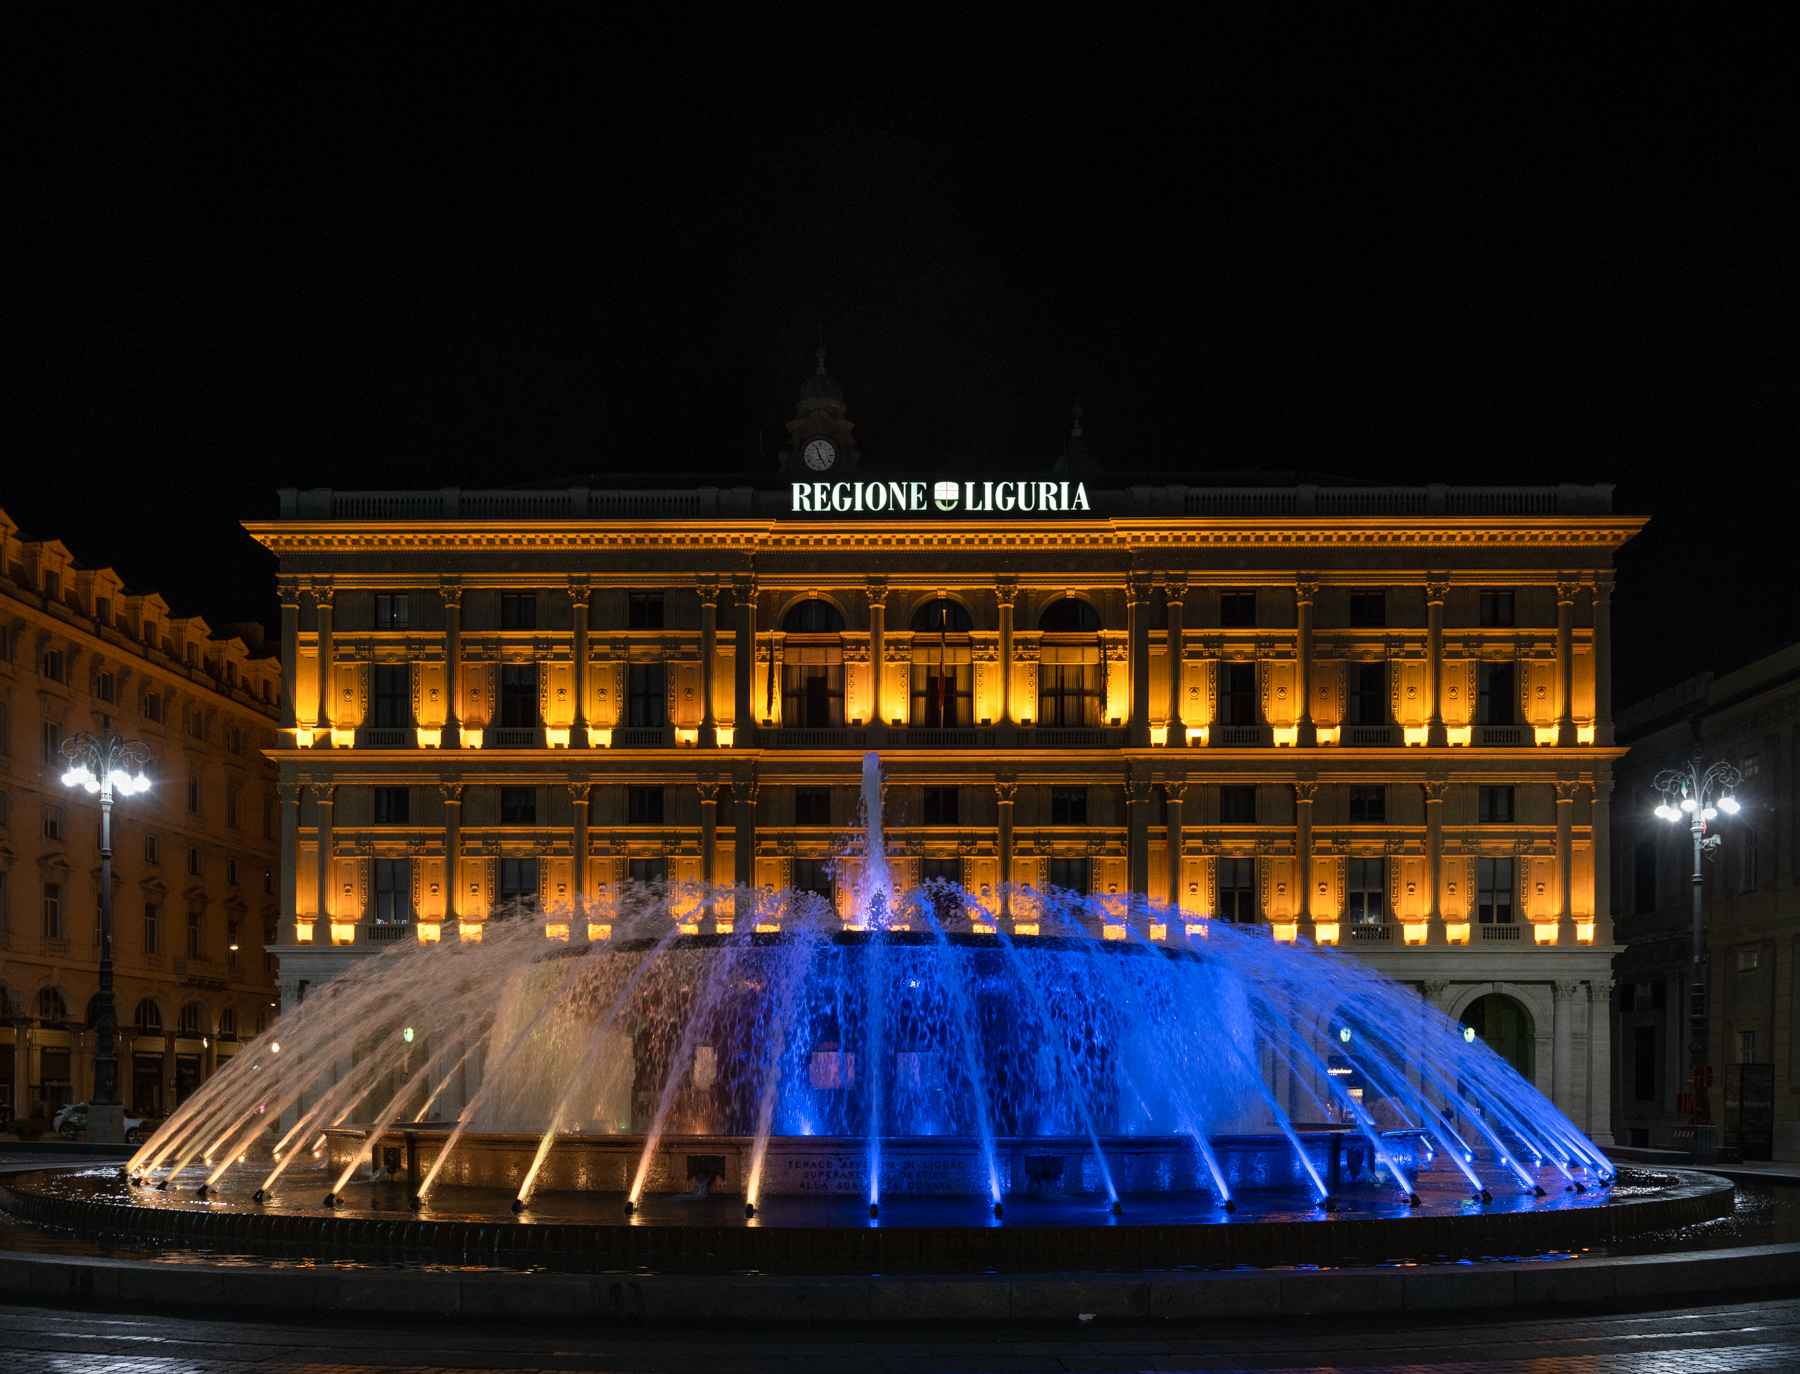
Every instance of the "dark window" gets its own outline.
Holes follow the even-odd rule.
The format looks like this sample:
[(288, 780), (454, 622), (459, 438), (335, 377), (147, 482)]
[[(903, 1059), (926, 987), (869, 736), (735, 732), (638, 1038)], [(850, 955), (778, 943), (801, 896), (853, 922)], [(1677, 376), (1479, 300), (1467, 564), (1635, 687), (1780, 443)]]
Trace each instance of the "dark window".
[(1052, 856), (1049, 861), (1047, 882), (1049, 886), (1079, 893), (1091, 892), (1091, 862), (1086, 856), (1076, 857)]
[(164, 718), (164, 699), (160, 693), (150, 692), (144, 698), (144, 714), (147, 720), (158, 723), (162, 723)]
[(1221, 858), (1217, 861), (1218, 883), (1218, 918), (1231, 922), (1248, 924), (1257, 922), (1258, 917), (1256, 903), (1254, 858)]
[(630, 786), (628, 790), (628, 824), (661, 824), (664, 820), (664, 789), (660, 786)]
[(1385, 821), (1385, 786), (1351, 786), (1350, 791), (1350, 820), (1354, 823), (1375, 823)]
[(159, 864), (160, 860), (158, 838), (153, 835), (145, 835), (144, 840), (144, 859), (146, 863)]
[(187, 918), (187, 958), (198, 959), (203, 958), (203, 917), (201, 911), (191, 910)]
[(201, 809), (201, 785), (199, 777), (189, 776), (187, 783), (187, 808), (190, 813), (199, 813)]
[(833, 894), (832, 873), (832, 861), (827, 859), (796, 858), (793, 862), (793, 887), (796, 892), (811, 893), (829, 899)]
[(1514, 788), (1510, 786), (1483, 786), (1478, 789), (1478, 821), (1486, 823), (1511, 823), (1514, 818)]
[(1227, 726), (1253, 726), (1257, 724), (1256, 690), (1256, 665), (1252, 663), (1230, 662), (1219, 665), (1219, 704), (1220, 724)]
[(1507, 726), (1515, 723), (1516, 679), (1516, 665), (1512, 662), (1483, 662), (1478, 665), (1478, 687), (1477, 724)]
[(633, 663), (628, 666), (628, 725), (638, 728), (663, 727), (666, 723), (665, 666), (660, 663)]
[(667, 860), (662, 858), (634, 858), (629, 861), (630, 878), (633, 882), (649, 884), (664, 883), (667, 877)]
[(1656, 1030), (1654, 1026), (1636, 1027), (1633, 1034), (1633, 1062), (1634, 1100), (1642, 1102), (1649, 1102), (1657, 1100), (1657, 1076)]
[(955, 825), (959, 823), (959, 789), (955, 787), (928, 787), (924, 789), (922, 825)]
[(116, 680), (113, 674), (109, 672), (103, 672), (98, 675), (97, 684), (97, 693), (100, 699), (108, 703), (116, 703)]
[(190, 875), (199, 876), (201, 872), (201, 853), (198, 847), (189, 847), (187, 851), (187, 871)]
[(915, 645), (915, 659), (911, 672), (912, 683), (911, 724), (925, 728), (964, 727), (973, 724), (972, 663), (945, 663), (938, 652), (939, 646), (928, 641)]
[(1039, 670), (1038, 724), (1045, 727), (1062, 728), (1095, 726), (1101, 722), (1101, 664), (1041, 663)]
[(1347, 860), (1346, 918), (1350, 924), (1370, 924), (1382, 922), (1385, 918), (1385, 889), (1386, 859), (1381, 857), (1352, 857)]
[(915, 632), (938, 634), (948, 633), (953, 634), (968, 633), (973, 629), (972, 620), (966, 608), (956, 601), (945, 598), (930, 601), (919, 607), (912, 616), (911, 629)]
[(49, 650), (44, 653), (43, 664), (43, 675), (56, 682), (63, 683), (66, 676), (65, 657), (63, 652), (59, 650)]
[(406, 923), (410, 918), (410, 860), (403, 858), (377, 858), (374, 862), (374, 921), (385, 924)]
[(228, 786), (226, 796), (226, 822), (231, 828), (236, 828), (240, 825), (239, 815), (241, 800), (241, 790), (234, 786)]
[(1484, 627), (1512, 627), (1515, 623), (1514, 608), (1515, 594), (1512, 590), (1484, 590), (1479, 593), (1479, 624)]
[(501, 716), (500, 725), (504, 728), (531, 728), (537, 726), (539, 705), (538, 688), (538, 669), (536, 664), (503, 664), (501, 671)]
[(381, 630), (402, 630), (408, 628), (408, 597), (404, 594), (376, 594), (375, 599), (375, 628)]
[(373, 666), (373, 725), (378, 728), (396, 728), (411, 725), (410, 670), (409, 665), (380, 663)]
[(1223, 627), (1238, 628), (1254, 627), (1256, 623), (1256, 592), (1222, 592), (1220, 600), (1220, 622)]
[(1088, 823), (1088, 788), (1078, 786), (1057, 786), (1051, 788), (1051, 824), (1056, 825), (1084, 825)]
[(238, 884), (238, 862), (236, 858), (228, 858), (226, 864), (226, 871), (227, 883), (234, 886)]
[(234, 1040), (238, 1037), (239, 1029), (239, 1022), (238, 1013), (233, 1009), (228, 1008), (221, 1012), (218, 1024), (218, 1033), (220, 1038)]
[(537, 824), (537, 789), (533, 786), (501, 786), (500, 791), (500, 818), (502, 824), (518, 824), (522, 825)]
[(42, 930), (43, 938), (53, 940), (62, 939), (61, 909), (62, 903), (62, 888), (60, 884), (46, 883), (43, 889), (43, 921)]
[(831, 826), (831, 792), (830, 788), (810, 787), (797, 787), (795, 791), (795, 824), (806, 826)]
[(537, 625), (537, 598), (535, 593), (503, 593), (501, 597), (501, 628), (515, 630), (535, 629)]
[(500, 902), (505, 903), (534, 903), (538, 895), (538, 863), (536, 858), (503, 857), (500, 862)]
[(404, 825), (410, 823), (410, 788), (403, 786), (380, 786), (374, 788), (374, 823), (385, 825)]
[(836, 606), (826, 600), (814, 598), (800, 602), (790, 609), (783, 619), (782, 628), (784, 632), (798, 634), (828, 634), (841, 633), (845, 627), (843, 616)]
[(62, 806), (46, 805), (43, 812), (43, 832), (46, 839), (61, 841), (63, 838), (64, 823)]
[(628, 600), (628, 629), (660, 629), (664, 627), (664, 595), (660, 592), (630, 593)]
[(1252, 785), (1226, 785), (1220, 787), (1220, 824), (1256, 824), (1256, 787)]
[(958, 858), (922, 858), (920, 866), (921, 883), (926, 888), (925, 897), (929, 901), (932, 915), (941, 922), (958, 914), (961, 908), (960, 886), (962, 877), (962, 860)]
[(137, 1006), (135, 1012), (135, 1025), (139, 1031), (149, 1034), (160, 1033), (163, 1024), (160, 1009), (156, 1003), (149, 999), (143, 999)]
[(47, 722), (43, 723), (43, 764), (56, 764), (60, 755), (62, 740), (60, 723)]
[(154, 955), (160, 953), (160, 910), (156, 904), (147, 903), (144, 908), (143, 921), (143, 952), (148, 955)]
[(1380, 627), (1386, 624), (1385, 591), (1368, 592), (1352, 593), (1350, 597), (1350, 624), (1354, 627)]
[(1653, 913), (1657, 908), (1657, 870), (1658, 846), (1654, 839), (1640, 842), (1634, 847), (1634, 913), (1639, 914)]
[(843, 670), (841, 664), (797, 663), (784, 663), (784, 723), (791, 727), (808, 728), (829, 728), (843, 725)]
[(1348, 701), (1349, 723), (1354, 726), (1380, 726), (1387, 723), (1387, 663), (1351, 663), (1348, 668), (1349, 684)]
[(1513, 880), (1514, 860), (1510, 858), (1483, 858), (1478, 859), (1478, 917), (1481, 924), (1511, 924), (1513, 919)]
[(1049, 603), (1041, 614), (1038, 629), (1047, 633), (1096, 633), (1102, 629), (1100, 616), (1090, 603), (1078, 597), (1064, 597)]

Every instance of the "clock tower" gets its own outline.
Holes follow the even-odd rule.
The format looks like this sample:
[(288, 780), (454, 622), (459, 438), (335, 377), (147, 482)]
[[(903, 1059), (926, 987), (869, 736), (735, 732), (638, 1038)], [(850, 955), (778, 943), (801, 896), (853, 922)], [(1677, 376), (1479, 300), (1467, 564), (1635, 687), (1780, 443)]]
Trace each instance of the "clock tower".
[(780, 453), (780, 471), (798, 476), (836, 477), (858, 474), (860, 454), (851, 441), (852, 423), (848, 421), (840, 387), (825, 370), (825, 353), (822, 347), (817, 351), (817, 369), (801, 387), (795, 418), (787, 423), (791, 446)]

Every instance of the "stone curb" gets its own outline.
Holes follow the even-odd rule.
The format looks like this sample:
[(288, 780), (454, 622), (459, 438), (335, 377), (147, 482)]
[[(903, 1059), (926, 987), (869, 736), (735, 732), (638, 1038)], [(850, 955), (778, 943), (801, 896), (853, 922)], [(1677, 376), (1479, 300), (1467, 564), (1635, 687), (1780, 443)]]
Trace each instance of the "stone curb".
[(332, 1313), (479, 1321), (547, 1318), (605, 1323), (846, 1324), (969, 1321), (1061, 1321), (1084, 1314), (1119, 1321), (1509, 1308), (1693, 1295), (1800, 1286), (1800, 1244), (1634, 1257), (1349, 1270), (1232, 1272), (1176, 1275), (1108, 1274), (939, 1277), (823, 1277), (476, 1273), (213, 1266), (0, 1252), (0, 1296), (28, 1304), (200, 1309), (296, 1315)]

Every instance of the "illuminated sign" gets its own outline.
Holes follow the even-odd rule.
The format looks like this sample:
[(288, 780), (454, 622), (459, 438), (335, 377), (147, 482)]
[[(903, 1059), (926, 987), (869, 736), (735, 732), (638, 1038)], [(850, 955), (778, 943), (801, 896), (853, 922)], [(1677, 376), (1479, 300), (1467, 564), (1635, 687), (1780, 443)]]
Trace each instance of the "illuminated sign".
[(794, 482), (791, 487), (791, 513), (847, 514), (860, 513), (887, 514), (939, 513), (1051, 514), (1092, 511), (1084, 483), (1063, 481), (937, 481), (846, 482)]

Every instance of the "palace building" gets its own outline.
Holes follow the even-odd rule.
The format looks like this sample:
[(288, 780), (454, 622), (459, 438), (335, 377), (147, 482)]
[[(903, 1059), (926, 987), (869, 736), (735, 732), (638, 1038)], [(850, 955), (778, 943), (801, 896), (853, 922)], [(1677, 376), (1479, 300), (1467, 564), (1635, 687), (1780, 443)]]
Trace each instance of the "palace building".
[(1613, 765), (1608, 632), (1613, 554), (1644, 522), (1613, 514), (1607, 486), (1397, 488), (1109, 473), (1079, 435), (1040, 471), (883, 472), (853, 444), (845, 402), (821, 362), (803, 389), (779, 471), (745, 482), (613, 475), (550, 490), (282, 491), (279, 518), (246, 526), (279, 557), (283, 636), (281, 972), (290, 1001), (387, 939), (477, 939), (489, 914), (517, 897), (595, 911), (613, 883), (664, 878), (848, 894), (864, 751), (881, 753), (889, 859), (903, 883), (956, 879), (1001, 923), (1029, 916), (996, 899), (1002, 884), (1145, 896), (1178, 908), (1173, 939), (1210, 920), (1250, 923), (1273, 939), (1331, 942), (1412, 986), (1496, 1046), (1598, 1139), (1610, 1139), (1608, 1002), (1613, 928), (1595, 878), (1609, 871), (1606, 797)]
[(100, 953), (100, 807), (97, 799), (59, 781), (68, 764), (60, 744), (81, 730), (98, 736), (106, 726), (149, 747), (152, 788), (117, 802), (112, 811), (115, 1002), (120, 1096), (129, 1115), (150, 1117), (168, 1111), (277, 1015), (273, 961), (263, 946), (277, 934), (276, 767), (263, 754), (275, 742), (280, 671), (255, 625), (217, 634), (200, 617), (175, 615), (160, 595), (130, 590), (114, 570), (80, 563), (60, 540), (28, 538), (0, 511), (0, 898), (0, 1121), (43, 1119), (92, 1092)]

